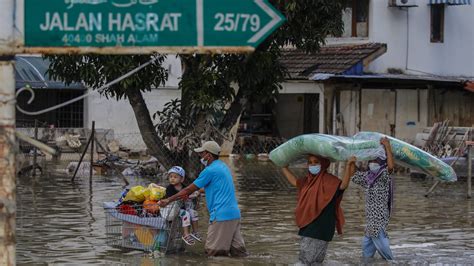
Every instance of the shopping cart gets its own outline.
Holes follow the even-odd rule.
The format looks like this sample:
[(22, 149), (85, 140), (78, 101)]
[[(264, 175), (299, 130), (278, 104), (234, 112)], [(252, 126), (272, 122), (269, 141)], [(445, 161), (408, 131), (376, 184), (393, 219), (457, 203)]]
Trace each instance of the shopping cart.
[(156, 251), (165, 254), (174, 253), (184, 251), (185, 247), (182, 237), (181, 218), (180, 220), (179, 213), (182, 203), (179, 201), (168, 204), (165, 208), (159, 208), (157, 204), (144, 206), (140, 204), (118, 204), (115, 202), (105, 202), (104, 207), (106, 218), (106, 243), (110, 246), (128, 250), (141, 250), (149, 252)]

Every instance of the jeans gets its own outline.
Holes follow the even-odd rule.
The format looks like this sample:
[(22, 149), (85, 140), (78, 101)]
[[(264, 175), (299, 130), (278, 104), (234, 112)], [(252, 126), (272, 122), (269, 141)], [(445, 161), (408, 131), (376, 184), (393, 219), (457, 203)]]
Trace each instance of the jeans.
[(362, 243), (363, 255), (364, 258), (370, 258), (374, 256), (376, 251), (386, 260), (393, 260), (393, 256), (390, 248), (389, 241), (384, 230), (383, 230), (379, 232), (378, 237), (372, 237), (364, 236)]

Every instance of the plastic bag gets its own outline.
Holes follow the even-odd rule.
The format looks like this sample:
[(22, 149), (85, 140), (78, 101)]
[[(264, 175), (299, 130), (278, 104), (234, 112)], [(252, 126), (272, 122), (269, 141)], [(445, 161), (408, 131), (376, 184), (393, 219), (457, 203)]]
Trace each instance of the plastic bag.
[(157, 201), (165, 197), (166, 193), (166, 188), (162, 187), (152, 183), (153, 184), (150, 184), (144, 192), (144, 195), (147, 200), (150, 200)]
[(322, 156), (332, 161), (346, 161), (352, 156), (356, 156), (358, 160), (362, 161), (374, 159), (377, 157), (373, 155), (378, 153), (378, 150), (383, 149), (379, 143), (380, 139), (376, 139), (362, 140), (348, 137), (327, 135), (323, 134), (307, 134), (305, 135), (301, 135), (287, 141), (270, 152), (269, 157), (277, 166), (285, 166), (291, 162), (311, 154)]
[(149, 214), (158, 214), (160, 209), (160, 208), (157, 201), (153, 200), (145, 200), (143, 203), (143, 210), (144, 210)]
[(375, 132), (361, 132), (353, 136), (354, 138), (360, 140), (375, 139), (379, 139), (382, 137), (387, 137), (390, 141), (394, 158), (397, 164), (415, 169), (423, 172), (442, 181), (451, 182), (457, 181), (457, 176), (453, 168), (438, 158), (412, 145), (392, 137)]
[(135, 186), (133, 187), (132, 187), (123, 200), (123, 201), (127, 201), (142, 202), (145, 200), (145, 194), (144, 196), (145, 188), (142, 186)]
[(379, 144), (382, 137), (388, 137), (391, 145), (394, 158), (398, 164), (419, 170), (442, 181), (447, 181), (452, 182), (457, 180), (454, 170), (448, 165), (439, 159), (424, 151), (405, 142), (377, 132), (360, 132), (352, 137), (348, 137), (319, 134), (309, 134), (298, 136), (289, 140), (271, 151), (269, 155), (271, 160), (278, 166), (282, 167), (287, 165), (291, 162), (310, 154), (318, 155), (327, 158), (332, 161), (346, 161), (352, 156), (356, 156), (358, 161), (366, 161), (378, 158), (383, 147)]

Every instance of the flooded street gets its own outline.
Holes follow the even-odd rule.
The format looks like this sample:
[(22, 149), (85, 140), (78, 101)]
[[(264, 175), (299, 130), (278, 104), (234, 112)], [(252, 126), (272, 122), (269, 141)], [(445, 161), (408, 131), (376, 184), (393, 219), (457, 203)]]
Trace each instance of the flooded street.
[[(296, 190), (290, 187), (269, 163), (230, 163), (235, 172), (237, 194), (242, 213), (242, 232), (251, 255), (244, 259), (216, 258), (208, 259), (203, 255), (203, 244), (198, 244), (179, 255), (171, 255), (164, 258), (154, 258), (137, 251), (126, 253), (105, 244), (105, 215), (101, 203), (117, 198), (122, 190), (122, 183), (118, 178), (104, 177), (94, 177), (91, 189), (88, 178), (79, 178), (74, 185), (68, 177), (23, 177), (17, 179), (17, 265), (44, 264), (102, 264), (117, 265), (206, 264), (291, 264), (297, 261), (299, 239), (293, 213), (296, 202)], [(414, 179), (404, 176), (396, 176), (395, 209), (388, 231), (396, 263), (433, 263), (466, 264), (474, 262), (474, 232), (473, 221), (474, 215), (473, 200), (466, 200), (466, 180), (462, 179), (454, 184), (440, 186), (428, 199), (423, 195), (433, 183), (432, 179)], [(364, 227), (364, 192), (358, 187), (351, 183), (342, 200), (346, 221), (344, 236), (336, 236), (330, 245), (326, 259), (326, 264), (361, 264), (360, 254), (360, 243)], [(206, 232), (206, 213), (204, 205), (200, 211), (200, 232)], [(151, 180), (131, 179), (132, 184), (149, 184)], [(384, 263), (377, 254), (374, 263)]]

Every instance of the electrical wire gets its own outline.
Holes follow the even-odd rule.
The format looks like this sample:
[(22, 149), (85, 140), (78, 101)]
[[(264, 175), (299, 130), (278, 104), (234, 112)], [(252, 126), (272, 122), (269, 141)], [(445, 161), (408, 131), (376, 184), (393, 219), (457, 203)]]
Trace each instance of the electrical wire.
[[(88, 88), (88, 92), (80, 96), (54, 106), (38, 111), (31, 112), (23, 109), (17, 105), (16, 108), (22, 113), (32, 116), (38, 115), (52, 111), (63, 107), (83, 99), (89, 96), (93, 93), (92, 89)], [(153, 57), (153, 58), (144, 64), (139, 66), (123, 75), (102, 86), (97, 89), (100, 94), (104, 90), (113, 85), (131, 76), (152, 63), (157, 60), (157, 57)], [(30, 104), (34, 100), (35, 96), (33, 89), (29, 86), (25, 86), (16, 92), (16, 96), (18, 99), (18, 95), (24, 91), (30, 92), (31, 96), (27, 103)]]

